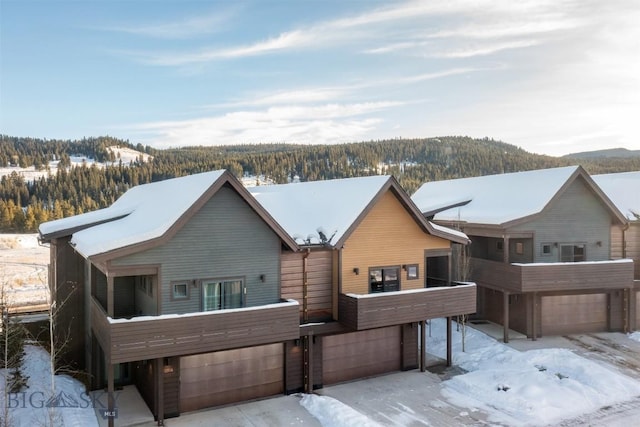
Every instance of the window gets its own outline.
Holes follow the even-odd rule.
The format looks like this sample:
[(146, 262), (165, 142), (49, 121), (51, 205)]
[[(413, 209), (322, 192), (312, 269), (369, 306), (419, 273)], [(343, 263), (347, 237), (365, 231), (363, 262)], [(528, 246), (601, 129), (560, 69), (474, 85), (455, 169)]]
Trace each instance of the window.
[(138, 276), (137, 278), (138, 288), (141, 292), (151, 297), (153, 296), (153, 287), (152, 276)]
[(521, 242), (516, 242), (515, 250), (516, 254), (520, 255), (524, 254), (524, 244)]
[(498, 252), (502, 252), (503, 250), (503, 241), (497, 241), (496, 244), (496, 249)]
[(580, 262), (586, 260), (586, 253), (584, 243), (579, 245), (561, 245), (560, 258), (560, 262)]
[(229, 279), (227, 280), (211, 280), (203, 281), (203, 310), (205, 311), (238, 308), (243, 306), (243, 281), (240, 279)]
[(399, 282), (399, 267), (386, 267), (384, 268), (371, 268), (369, 272), (370, 276), (370, 293), (397, 291), (400, 289)]
[(188, 283), (186, 282), (181, 282), (177, 283), (173, 283), (172, 288), (172, 295), (173, 299), (185, 299), (189, 298), (189, 290)]
[(541, 245), (541, 251), (542, 255), (550, 255), (552, 251), (551, 248), (551, 244), (546, 243)]
[(406, 272), (406, 276), (407, 280), (415, 280), (419, 278), (419, 269), (418, 264), (410, 264), (405, 266)]

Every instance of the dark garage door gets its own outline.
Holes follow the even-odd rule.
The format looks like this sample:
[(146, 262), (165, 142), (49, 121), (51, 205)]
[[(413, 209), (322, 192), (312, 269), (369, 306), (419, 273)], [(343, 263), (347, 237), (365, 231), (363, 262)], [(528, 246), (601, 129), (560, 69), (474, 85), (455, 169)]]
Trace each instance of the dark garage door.
[(182, 357), (180, 363), (180, 396), (181, 412), (185, 412), (220, 405), (283, 393), (283, 343)]
[(608, 303), (607, 294), (586, 294), (582, 295), (544, 296), (541, 299), (541, 310), (542, 334), (548, 336), (574, 333), (597, 332), (602, 332), (607, 331)]
[(400, 370), (401, 366), (401, 326), (392, 327), (362, 331), (323, 337), (323, 381), (324, 385)]

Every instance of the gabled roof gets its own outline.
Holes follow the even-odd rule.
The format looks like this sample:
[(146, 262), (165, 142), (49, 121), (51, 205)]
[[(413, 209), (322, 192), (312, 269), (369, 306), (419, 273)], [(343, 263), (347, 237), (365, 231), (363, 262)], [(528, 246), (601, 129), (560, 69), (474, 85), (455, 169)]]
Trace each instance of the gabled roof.
[[(532, 216), (540, 214), (553, 200), (561, 195), (575, 179), (582, 178), (587, 186), (599, 197), (618, 221), (624, 223), (624, 217), (581, 166), (564, 167), (451, 180), (429, 182), (422, 185), (411, 198), (423, 213), (436, 212), (434, 217), (435, 221), (452, 222), (463, 222), (474, 224), (506, 227), (531, 219)], [(438, 210), (439, 206), (458, 205), (452, 209)], [(470, 201), (462, 206), (459, 202), (466, 200)]]
[(638, 221), (638, 218), (633, 214), (640, 215), (640, 171), (628, 172), (607, 174), (593, 175), (592, 178), (614, 203), (617, 207), (629, 220)]
[(323, 244), (340, 248), (373, 206), (386, 191), (393, 191), (405, 208), (427, 233), (460, 243), (468, 243), (467, 235), (444, 227), (435, 226), (424, 219), (420, 212), (394, 178), (390, 176), (371, 176), (365, 177), (340, 179), (255, 187), (248, 189), (254, 196), (272, 215), (298, 244), (305, 245)]
[(45, 223), (40, 226), (41, 239), (46, 241), (58, 237), (72, 235), (71, 243), (80, 254), (87, 258), (94, 256), (109, 254), (126, 249), (131, 250), (142, 244), (148, 244), (171, 236), (224, 185), (229, 185), (239, 194), (291, 249), (296, 249), (297, 245), (273, 219), (253, 198), (232, 174), (224, 170), (218, 170), (141, 185), (131, 188), (109, 207), (101, 210)]

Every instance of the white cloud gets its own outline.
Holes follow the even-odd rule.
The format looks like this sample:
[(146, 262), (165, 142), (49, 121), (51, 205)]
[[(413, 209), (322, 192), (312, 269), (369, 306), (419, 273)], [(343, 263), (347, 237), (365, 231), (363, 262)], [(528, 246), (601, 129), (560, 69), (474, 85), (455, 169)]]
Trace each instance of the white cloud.
[(218, 116), (177, 121), (153, 122), (134, 126), (129, 129), (137, 133), (149, 143), (158, 148), (192, 145), (220, 145), (249, 143), (281, 142), (311, 144), (328, 144), (355, 141), (372, 131), (381, 120), (379, 117), (369, 117), (375, 113), (401, 106), (402, 102), (387, 101), (380, 102), (345, 104), (327, 104), (316, 106), (286, 106), (274, 107), (259, 111), (237, 111)]
[(126, 33), (148, 37), (164, 39), (185, 39), (204, 35), (217, 33), (223, 30), (236, 13), (235, 9), (229, 8), (222, 10), (218, 10), (214, 13), (205, 14), (200, 16), (182, 18), (168, 22), (149, 24), (124, 25), (98, 28), (102, 30)]
[(485, 56), (506, 50), (524, 48), (534, 46), (540, 44), (540, 41), (536, 40), (521, 40), (519, 41), (511, 41), (499, 43), (486, 44), (476, 45), (464, 48), (456, 49), (433, 54), (434, 57), (449, 58), (468, 58), (478, 56)]

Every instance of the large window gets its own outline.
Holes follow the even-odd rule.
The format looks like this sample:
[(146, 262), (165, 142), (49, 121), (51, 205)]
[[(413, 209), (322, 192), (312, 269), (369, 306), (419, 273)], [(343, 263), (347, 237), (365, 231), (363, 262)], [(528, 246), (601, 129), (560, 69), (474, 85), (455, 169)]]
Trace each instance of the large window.
[(580, 262), (586, 260), (586, 253), (584, 243), (579, 245), (561, 245), (561, 249), (560, 254), (561, 257), (560, 262)]
[(205, 311), (235, 308), (243, 307), (243, 281), (240, 279), (228, 279), (226, 280), (207, 280), (202, 282), (203, 294), (203, 310)]
[(373, 293), (394, 291), (398, 291), (400, 289), (399, 274), (399, 267), (385, 267), (383, 268), (372, 268), (369, 270), (370, 274), (370, 292)]

